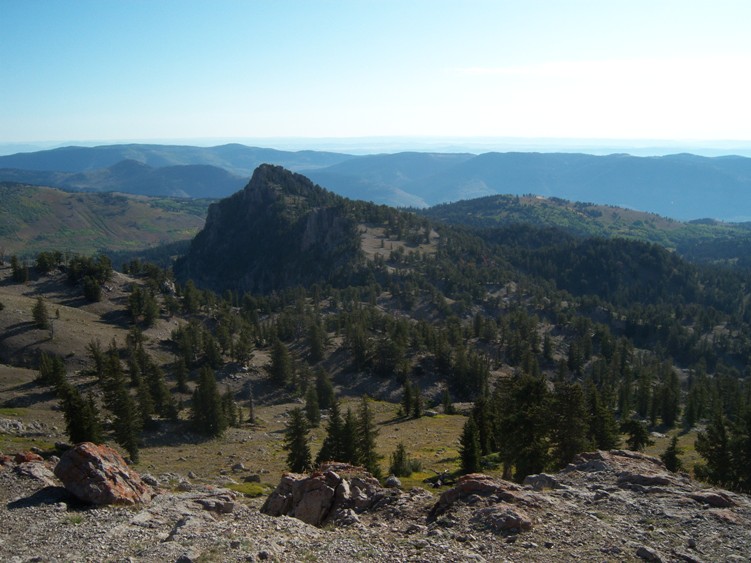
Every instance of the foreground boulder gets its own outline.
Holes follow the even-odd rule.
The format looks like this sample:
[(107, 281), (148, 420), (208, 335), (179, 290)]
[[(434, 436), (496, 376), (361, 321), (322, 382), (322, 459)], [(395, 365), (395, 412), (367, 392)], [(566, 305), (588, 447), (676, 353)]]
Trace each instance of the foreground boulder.
[(284, 474), (276, 489), (267, 499), (261, 509), (262, 513), (273, 516), (287, 515), (312, 525), (319, 526), (329, 521), (348, 522), (357, 521), (351, 517), (354, 512), (361, 512), (371, 508), (384, 497), (384, 489), (375, 478), (362, 468), (340, 463), (329, 463), (322, 466), (321, 470), (309, 475), (290, 473)]
[(129, 468), (124, 460), (117, 451), (105, 445), (98, 445), (88, 442), (84, 442), (65, 452), (53, 471), (68, 491), (82, 501), (97, 505), (120, 504), (130, 505), (148, 503), (154, 495), (152, 489), (142, 481), (138, 473)]
[(496, 479), (485, 474), (471, 473), (461, 477), (455, 486), (445, 491), (439, 498), (428, 515), (428, 522), (433, 522), (440, 516), (458, 504), (469, 504), (480, 508), (475, 515), (474, 520), (498, 531), (525, 531), (532, 528), (532, 522), (529, 516), (515, 505), (528, 505), (532, 499), (529, 493), (524, 492), (519, 485), (500, 479)]

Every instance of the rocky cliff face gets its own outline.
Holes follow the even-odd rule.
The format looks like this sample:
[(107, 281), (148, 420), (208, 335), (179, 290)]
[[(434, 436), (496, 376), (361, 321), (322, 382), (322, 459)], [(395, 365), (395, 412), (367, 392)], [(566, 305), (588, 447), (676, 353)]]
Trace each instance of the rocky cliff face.
[(175, 273), (182, 282), (192, 279), (198, 286), (220, 291), (227, 289), (265, 293), (287, 287), (322, 282), (348, 283), (361, 261), (360, 243), (355, 220), (347, 213), (347, 201), (315, 185), (306, 178), (277, 166), (262, 165), (255, 172), (250, 182), (243, 190), (211, 206), (204, 229), (196, 236), (187, 255), (176, 262)]
[[(704, 561), (709, 562), (748, 561), (751, 550), (751, 499), (745, 495), (700, 486), (686, 475), (667, 472), (658, 459), (621, 450), (583, 454), (559, 474), (530, 476), (522, 485), (479, 474), (465, 475), (451, 488), (440, 491), (385, 489), (358, 468), (330, 466), (311, 476), (287, 474), (260, 511), (260, 500), (242, 502), (229, 491), (181, 480), (180, 492), (160, 491), (149, 503), (127, 508), (83, 506), (52, 481), (52, 462), (29, 456), (0, 456), (0, 561), (92, 561), (136, 559), (142, 561), (371, 561)], [(155, 488), (176, 480), (171, 473), (155, 480)]]

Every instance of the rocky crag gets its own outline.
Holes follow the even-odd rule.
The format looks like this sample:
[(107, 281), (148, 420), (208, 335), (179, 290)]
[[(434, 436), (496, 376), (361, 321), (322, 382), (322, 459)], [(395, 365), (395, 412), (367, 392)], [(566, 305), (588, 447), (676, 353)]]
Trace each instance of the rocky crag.
[(668, 473), (660, 461), (635, 452), (619, 451), (584, 453), (558, 474), (530, 476), (522, 485), (479, 474), (465, 475), (453, 487), (440, 491), (387, 489), (359, 468), (334, 463), (311, 475), (287, 474), (266, 501), (239, 499), (234, 492), (204, 484), (191, 484), (188, 478), (174, 475), (141, 478), (153, 492), (129, 507), (84, 503), (58, 482), (52, 471), (59, 462), (30, 453), (2, 457), (0, 476), (0, 561), (41, 561), (355, 561), (748, 561), (751, 553), (751, 499), (747, 496), (701, 486), (684, 474)]

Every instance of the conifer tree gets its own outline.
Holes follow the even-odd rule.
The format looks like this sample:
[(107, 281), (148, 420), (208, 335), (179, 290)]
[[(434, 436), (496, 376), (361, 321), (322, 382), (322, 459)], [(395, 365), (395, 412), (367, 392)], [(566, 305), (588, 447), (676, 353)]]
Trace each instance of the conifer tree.
[(674, 435), (665, 451), (660, 456), (667, 469), (672, 472), (682, 471), (683, 467), (682, 462), (679, 457), (682, 451), (678, 446), (678, 437)]
[(227, 422), (228, 426), (233, 427), (239, 426), (239, 420), (237, 404), (235, 402), (234, 397), (229, 387), (227, 387), (222, 397), (222, 405), (224, 416)]
[(419, 385), (415, 384), (413, 388), (414, 394), (412, 409), (412, 417), (416, 419), (422, 417), (424, 413), (424, 402), (421, 391)]
[(462, 434), (460, 438), (460, 448), (461, 468), (464, 473), (473, 473), (479, 471), (481, 462), (481, 454), (479, 433), (474, 416), (469, 416), (463, 428)]
[(576, 383), (557, 383), (555, 388), (552, 406), (551, 429), (551, 441), (553, 445), (553, 453), (556, 465), (564, 468), (573, 458), (577, 454), (587, 450), (592, 446), (588, 438), (590, 424), (583, 391), (580, 385)]
[(290, 470), (294, 472), (301, 473), (310, 469), (311, 465), (311, 455), (308, 443), (308, 435), (309, 427), (302, 409), (298, 407), (292, 410), (285, 430), (284, 445), (284, 449), (288, 451), (287, 458), (287, 465)]
[(331, 379), (327, 371), (321, 367), (316, 370), (316, 388), (318, 396), (319, 406), (322, 409), (330, 409), (335, 401), (335, 394)]
[(597, 449), (606, 450), (614, 449), (619, 445), (620, 441), (619, 429), (612, 409), (607, 406), (603, 401), (600, 393), (590, 380), (585, 389), (590, 425), (588, 438)]
[(391, 455), (390, 459), (389, 472), (397, 477), (408, 477), (412, 474), (412, 470), (410, 460), (403, 442), (399, 442), (395, 451)]
[(175, 360), (174, 367), (174, 375), (177, 385), (177, 390), (182, 393), (186, 393), (188, 390), (187, 382), (188, 376), (188, 371), (185, 362), (184, 358), (181, 356)]
[(321, 415), (316, 387), (310, 383), (307, 388), (305, 402), (305, 413), (308, 421), (311, 427), (317, 427), (320, 425)]
[(488, 455), (492, 450), (492, 426), (490, 414), (490, 408), (488, 402), (484, 396), (479, 396), (475, 402), (472, 412), (472, 417), (474, 418), (478, 434), (481, 455)]
[(328, 461), (353, 462), (353, 456), (347, 454), (344, 444), (344, 422), (341, 416), (339, 401), (335, 399), (330, 408), (329, 418), (326, 430), (326, 434), (321, 448), (316, 458), (316, 464), (319, 465), (324, 462)]
[(455, 414), (456, 410), (451, 399), (451, 396), (448, 388), (447, 387), (443, 389), (442, 399), (442, 403), (444, 414)]
[(40, 361), (38, 381), (45, 385), (50, 385), (56, 388), (62, 385), (66, 382), (66, 369), (63, 359), (58, 356), (50, 356), (43, 352), (40, 354)]
[(312, 363), (316, 363), (322, 360), (324, 356), (326, 335), (318, 322), (312, 321), (309, 326), (308, 335), (308, 343), (310, 351), (309, 358)]
[(641, 451), (647, 446), (652, 444), (653, 442), (650, 437), (649, 431), (645, 423), (635, 419), (630, 419), (622, 424), (621, 429), (624, 433), (628, 434), (626, 441), (628, 448), (635, 451)]
[(278, 385), (283, 386), (288, 385), (292, 380), (293, 374), (291, 357), (285, 344), (277, 338), (274, 343), (271, 356), (271, 362), (269, 370), (272, 378)]
[(193, 393), (191, 416), (196, 430), (205, 435), (216, 437), (222, 435), (227, 427), (227, 421), (225, 416), (221, 397), (218, 391), (214, 374), (208, 366), (204, 366), (200, 371), (199, 382)]
[(57, 387), (57, 394), (60, 400), (69, 439), (73, 443), (89, 442), (100, 443), (102, 439), (102, 433), (99, 412), (93, 397), (90, 393), (86, 400), (76, 388), (65, 382)]
[(363, 396), (360, 405), (356, 425), (357, 462), (379, 480), (381, 477), (381, 471), (378, 462), (378, 456), (376, 452), (376, 440), (378, 433), (373, 414), (370, 408), (368, 396)]
[(706, 429), (698, 434), (695, 443), (695, 448), (704, 461), (700, 464), (696, 464), (694, 469), (696, 477), (700, 479), (716, 485), (725, 486), (731, 485), (733, 478), (731, 450), (729, 434), (724, 417), (718, 408)]
[(358, 437), (357, 420), (355, 415), (348, 406), (344, 419), (344, 423), (342, 429), (341, 449), (342, 455), (342, 461), (354, 464), (360, 463), (359, 458)]
[(139, 457), (140, 434), (142, 427), (142, 419), (135, 402), (129, 392), (114, 340), (107, 354), (105, 365), (105, 375), (103, 383), (107, 407), (112, 413), (114, 418), (113, 423), (116, 442), (127, 450), (133, 462), (137, 464)]
[(411, 381), (406, 377), (403, 385), (402, 406), (402, 410), (405, 416), (410, 416), (412, 412), (413, 404), (413, 387)]
[(50, 328), (50, 321), (47, 308), (41, 296), (38, 296), (32, 311), (32, 315), (36, 326), (40, 329), (46, 330)]

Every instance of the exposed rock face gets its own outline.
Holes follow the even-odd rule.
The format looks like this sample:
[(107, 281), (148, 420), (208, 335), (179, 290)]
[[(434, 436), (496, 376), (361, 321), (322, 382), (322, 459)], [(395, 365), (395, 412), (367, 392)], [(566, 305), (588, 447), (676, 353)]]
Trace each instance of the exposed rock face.
[(117, 504), (139, 504), (148, 502), (154, 496), (151, 488), (143, 482), (138, 474), (129, 468), (120, 454), (108, 446), (85, 442), (77, 445), (63, 454), (54, 471), (55, 475), (61, 480), (68, 491), (84, 502), (98, 505)]
[(379, 482), (363, 469), (346, 464), (329, 463), (323, 466), (322, 470), (309, 476), (291, 473), (285, 474), (275, 490), (267, 499), (260, 511), (271, 516), (289, 515), (312, 525), (319, 526), (330, 520), (344, 522), (353, 521), (351, 511), (360, 512), (368, 509), (384, 496), (384, 491)]
[(355, 220), (347, 211), (346, 200), (315, 185), (307, 178), (277, 166), (260, 165), (247, 186), (232, 196), (210, 206), (204, 229), (195, 238), (188, 253), (175, 264), (175, 272), (180, 280), (192, 279), (197, 285), (219, 291), (229, 288), (264, 293), (286, 287), (327, 281), (345, 283), (361, 261), (360, 238)]

